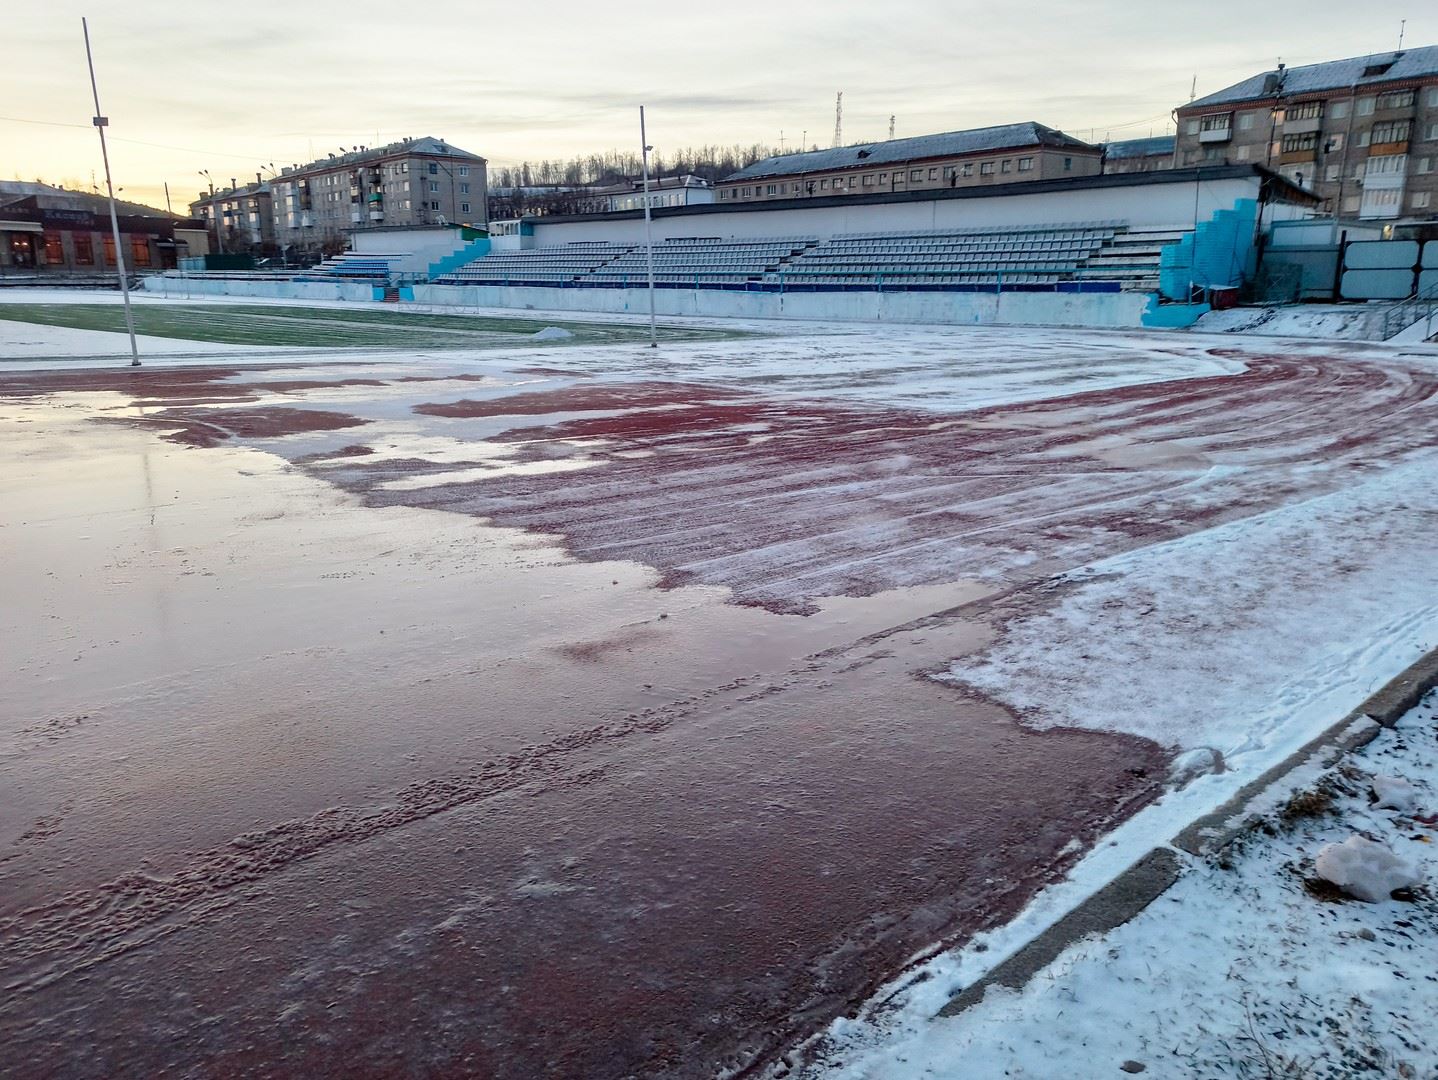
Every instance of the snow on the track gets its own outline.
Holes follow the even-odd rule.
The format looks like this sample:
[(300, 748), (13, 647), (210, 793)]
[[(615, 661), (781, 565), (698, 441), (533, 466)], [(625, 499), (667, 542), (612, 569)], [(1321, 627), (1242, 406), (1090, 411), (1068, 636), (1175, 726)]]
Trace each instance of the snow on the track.
[(1438, 506), (1438, 455), (1427, 452), (1339, 491), (1108, 558), (1061, 576), (1055, 584), (1069, 588), (1054, 607), (1008, 621), (992, 648), (954, 663), (948, 678), (983, 690), (1014, 708), (1024, 722), (1037, 728), (1068, 726), (1141, 735), (1171, 747), (1214, 747), (1233, 768), (1254, 752), (1270, 758), (1276, 738), (1287, 744), (1313, 735), (1438, 642), (1438, 559), (1434, 559)]
[[(1378, 1077), (1417, 1078), (1438, 1075), (1438, 1042), (1432, 1035), (1438, 1009), (1438, 903), (1432, 890), (1438, 870), (1438, 828), (1427, 822), (1438, 807), (1438, 696), (1432, 696), (1327, 778), (1335, 812), (1297, 820), (1291, 827), (1252, 836), (1226, 859), (1193, 862), (1184, 877), (1138, 917), (1102, 936), (1076, 944), (1019, 992), (997, 989), (957, 1018), (930, 1020), (956, 986), (959, 967), (947, 958), (928, 967), (929, 978), (900, 993), (877, 1018), (835, 1023), (807, 1080), (916, 1080), (923, 1077), (1095, 1078), (1121, 1076), (1124, 1064), (1162, 1078)], [(1408, 901), (1359, 902), (1317, 898), (1305, 885), (1324, 846), (1352, 837), (1356, 829), (1370, 834), (1418, 866), (1428, 887)], [(1407, 780), (1416, 795), (1412, 812), (1374, 807), (1368, 792), (1383, 777)]]

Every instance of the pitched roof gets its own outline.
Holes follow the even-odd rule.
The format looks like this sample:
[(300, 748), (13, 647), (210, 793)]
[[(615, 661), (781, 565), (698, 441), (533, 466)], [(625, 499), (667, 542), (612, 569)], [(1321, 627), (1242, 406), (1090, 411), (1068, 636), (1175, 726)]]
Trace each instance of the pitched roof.
[(1172, 154), (1175, 147), (1175, 137), (1171, 135), (1154, 137), (1116, 141), (1105, 144), (1106, 157), (1110, 159), (1128, 159)]
[(1427, 46), (1399, 51), (1374, 53), (1364, 56), (1288, 68), (1283, 71), (1280, 90), (1278, 69), (1263, 72), (1182, 106), (1182, 110), (1273, 97), (1278, 93), (1288, 96), (1438, 75), (1438, 46)]
[(1098, 148), (1034, 121), (1014, 124), (928, 135), (776, 156), (764, 159), (724, 178), (724, 182), (840, 169), (1039, 145), (1094, 150)]

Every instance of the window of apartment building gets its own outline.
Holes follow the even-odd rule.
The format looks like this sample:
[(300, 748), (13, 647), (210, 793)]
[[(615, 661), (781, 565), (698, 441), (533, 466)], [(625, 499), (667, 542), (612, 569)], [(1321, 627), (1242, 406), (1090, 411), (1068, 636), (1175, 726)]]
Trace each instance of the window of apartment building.
[(909, 180), (912, 182), (919, 182), (923, 180), (923, 171), (920, 169), (912, 169), (909, 173)]
[(1349, 113), (1349, 102), (1345, 100), (1333, 102), (1328, 106), (1326, 111), (1328, 118), (1334, 120), (1343, 119), (1347, 117)]
[(460, 193), (463, 194), (470, 194), (470, 185), (467, 183), (462, 183), (459, 185)]
[(1406, 155), (1382, 155), (1368, 158), (1365, 164), (1364, 177), (1403, 175), (1406, 169)]
[(878, 180), (881, 185), (887, 181), (888, 175), (887, 173), (881, 172), (878, 177)]
[(439, 183), (436, 181), (428, 181), (428, 191), (431, 193), (439, 193)]
[(1324, 151), (1330, 153), (1342, 150), (1345, 142), (1345, 137), (1343, 133), (1336, 133), (1328, 137), (1324, 145)]
[(991, 161), (981, 163), (980, 168), (980, 175), (992, 175), (995, 170), (995, 163)]
[(1203, 151), (1203, 161), (1206, 163), (1221, 163), (1225, 160), (1226, 150), (1220, 146), (1208, 146)]
[(1438, 108), (1438, 87), (1433, 87), (1428, 90), (1427, 97), (1427, 102), (1430, 107)]
[(103, 249), (105, 264), (112, 267), (116, 265), (116, 260), (114, 239), (112, 234), (104, 234), (102, 237)]
[(400, 201), (400, 209), (408, 211), (411, 207), (409, 199), (405, 199)]
[(1063, 162), (1063, 171), (1072, 171), (1073, 157), (1064, 157)]
[(1432, 159), (1428, 157), (1417, 158), (1415, 172), (1421, 174), (1426, 174), (1431, 171)]
[(45, 231), (43, 238), (46, 264), (62, 264), (64, 260), (63, 242), (62, 235), (58, 232)]
[(1411, 204), (1414, 209), (1421, 209), (1429, 207), (1431, 200), (1431, 192), (1414, 192), (1411, 197)]
[(749, 197), (753, 195), (753, 187), (747, 186), (743, 188), (743, 193), (744, 197)]
[(1323, 103), (1319, 101), (1312, 101), (1288, 106), (1285, 111), (1284, 123), (1296, 121), (1319, 118), (1323, 116)]
[(466, 202), (462, 202), (460, 208), (461, 212), (466, 214), (470, 213), (470, 203)]
[(873, 186), (874, 180), (873, 174), (864, 174), (862, 182), (864, 186)]
[(438, 175), (439, 169), (437, 163), (429, 162), (427, 168), (429, 175)]
[(1328, 182), (1338, 182), (1340, 175), (1340, 166), (1336, 165), (1328, 165), (1325, 171), (1325, 180)]
[(73, 233), (72, 240), (74, 255), (74, 261), (76, 265), (93, 265), (94, 259), (93, 243), (92, 236), (88, 233)]
[(933, 180), (938, 179), (938, 167), (931, 167), (928, 171), (928, 179)]
[(1360, 207), (1360, 196), (1349, 196), (1344, 199), (1342, 205), (1342, 212), (1348, 213), (1357, 212)]
[(773, 195), (777, 193), (777, 185), (773, 184), (769, 184), (766, 188), (766, 194)]
[(1200, 128), (1198, 119), (1189, 119), (1185, 125), (1185, 133), (1189, 135), (1198, 135)]
[(1373, 113), (1375, 105), (1375, 98), (1372, 97), (1358, 98), (1357, 105), (1356, 115), (1361, 116), (1367, 116)]
[(854, 176), (850, 176), (847, 182), (847, 186), (851, 188), (855, 187), (857, 183), (857, 178)]
[(829, 182), (827, 178), (822, 178), (819, 183), (820, 190), (827, 190), (829, 186)]
[(1412, 88), (1403, 90), (1391, 91), (1378, 95), (1376, 102), (1376, 109), (1383, 110), (1406, 108), (1412, 107), (1415, 101), (1415, 92)]
[(1232, 113), (1204, 115), (1200, 121), (1200, 131), (1206, 132), (1211, 131), (1228, 131), (1232, 126)]
[(961, 166), (961, 175), (964, 177), (971, 177), (973, 174), (973, 163), (967, 163)]
[(402, 190), (406, 193), (410, 191), (410, 181), (408, 180), (403, 181)]
[(1248, 131), (1253, 127), (1254, 119), (1256, 114), (1250, 111), (1240, 114), (1238, 118), (1238, 130), (1243, 131)]
[(953, 179), (957, 174), (957, 168), (954, 166), (947, 166), (943, 168), (942, 179)]
[(1033, 167), (1033, 158), (1028, 157), (1018, 159), (1018, 172), (1032, 171)]
[(440, 202), (436, 200), (429, 203), (429, 209), (433, 211), (438, 211), (442, 208)]
[(1425, 141), (1433, 141), (1438, 140), (1438, 123), (1432, 123), (1426, 126), (1424, 137)]
[(1001, 163), (1000, 171), (1003, 173), (1008, 173), (1012, 171), (1012, 159), (1004, 159)]
[(791, 186), (791, 191), (796, 194), (800, 192), (801, 188), (800, 184), (798, 182), (794, 182)]
[(1282, 136), (1281, 148), (1283, 153), (1290, 153), (1316, 150), (1318, 136), (1317, 132), (1310, 132), (1301, 134), (1287, 135)]
[(143, 237), (131, 236), (131, 265), (137, 267), (148, 267), (151, 263), (148, 239)]
[(458, 166), (458, 175), (462, 177), (467, 177), (470, 172), (469, 166)]
[(1371, 130), (1370, 139), (1370, 144), (1382, 144), (1402, 142), (1407, 141), (1411, 133), (1411, 120), (1402, 120), (1375, 124)]
[(1250, 150), (1250, 146), (1238, 146), (1235, 151), (1235, 159), (1238, 161), (1247, 161), (1249, 158)]

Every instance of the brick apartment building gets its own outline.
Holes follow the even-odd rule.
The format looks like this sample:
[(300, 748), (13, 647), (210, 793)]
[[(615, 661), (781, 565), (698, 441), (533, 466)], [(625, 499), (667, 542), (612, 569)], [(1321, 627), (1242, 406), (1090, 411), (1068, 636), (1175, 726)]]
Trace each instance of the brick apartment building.
[(487, 217), (486, 159), (449, 145), (443, 139), (408, 139), (377, 148), (362, 147), (305, 164), (286, 167), (274, 176), (247, 186), (214, 193), (202, 192), (190, 211), (211, 223), (219, 219), (229, 235), (237, 235), (263, 247), (271, 243), (282, 250), (312, 250), (341, 243), (346, 232), (364, 228), (447, 224), (486, 224)]
[(1269, 166), (1322, 197), (1327, 211), (1341, 216), (1423, 223), (1438, 220), (1438, 45), (1289, 68), (1280, 66), (1179, 107), (1175, 163), (1180, 166), (1251, 163)]
[(846, 196), (984, 186), (1095, 175), (1102, 171), (1102, 149), (1035, 122), (1028, 122), (776, 156), (762, 160), (719, 181), (716, 200), (722, 203), (834, 196)]

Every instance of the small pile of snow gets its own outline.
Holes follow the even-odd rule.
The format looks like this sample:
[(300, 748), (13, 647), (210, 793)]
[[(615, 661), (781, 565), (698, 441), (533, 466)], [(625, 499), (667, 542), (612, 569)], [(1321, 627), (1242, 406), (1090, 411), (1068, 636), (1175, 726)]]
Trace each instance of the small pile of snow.
[(562, 328), (553, 326), (549, 326), (533, 334), (531, 339), (541, 341), (560, 340), (569, 339), (575, 336), (571, 332)]
[(1341, 844), (1331, 844), (1324, 847), (1317, 856), (1315, 864), (1320, 877), (1358, 899), (1376, 903), (1388, 900), (1394, 890), (1413, 887), (1420, 881), (1412, 866), (1398, 856), (1386, 845), (1355, 833)]
[(1416, 790), (1412, 784), (1399, 777), (1380, 775), (1372, 778), (1371, 784), (1375, 799), (1375, 807), (1381, 809), (1390, 809), (1401, 812), (1411, 812), (1415, 804)]

